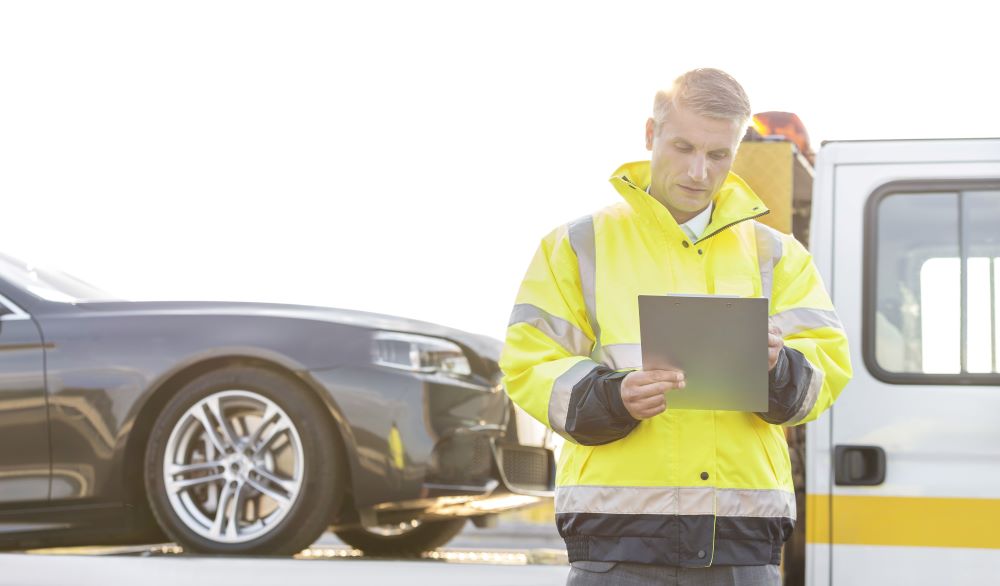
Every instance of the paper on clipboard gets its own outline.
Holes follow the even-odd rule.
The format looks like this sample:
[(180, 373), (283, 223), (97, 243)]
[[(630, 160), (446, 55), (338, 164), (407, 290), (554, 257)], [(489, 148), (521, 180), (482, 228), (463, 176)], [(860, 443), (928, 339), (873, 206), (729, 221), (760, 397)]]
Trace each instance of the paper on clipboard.
[(768, 300), (764, 298), (746, 298), (722, 296), (676, 295), (653, 296), (642, 294), (638, 297), (643, 370), (678, 369), (685, 373), (685, 388), (668, 392), (668, 409), (726, 410), (751, 412), (768, 410)]

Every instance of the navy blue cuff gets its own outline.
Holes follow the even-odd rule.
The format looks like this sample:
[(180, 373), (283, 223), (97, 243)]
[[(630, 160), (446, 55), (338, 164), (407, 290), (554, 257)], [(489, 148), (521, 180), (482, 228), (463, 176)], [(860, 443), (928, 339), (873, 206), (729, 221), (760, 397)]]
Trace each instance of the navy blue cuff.
[(769, 389), (773, 390), (783, 388), (788, 384), (789, 370), (789, 362), (787, 354), (787, 347), (783, 346), (780, 351), (778, 357), (775, 367), (769, 371)]
[(571, 393), (565, 428), (570, 437), (578, 443), (585, 445), (601, 445), (620, 439), (632, 431), (639, 422), (628, 413), (621, 397), (621, 382), (631, 371), (617, 372), (603, 366), (597, 366), (574, 386)]
[(805, 400), (813, 374), (812, 368), (803, 354), (797, 350), (784, 346), (780, 352), (775, 368), (769, 372), (769, 402), (768, 411), (755, 413), (763, 420), (773, 424), (781, 424), (787, 422), (798, 412)]

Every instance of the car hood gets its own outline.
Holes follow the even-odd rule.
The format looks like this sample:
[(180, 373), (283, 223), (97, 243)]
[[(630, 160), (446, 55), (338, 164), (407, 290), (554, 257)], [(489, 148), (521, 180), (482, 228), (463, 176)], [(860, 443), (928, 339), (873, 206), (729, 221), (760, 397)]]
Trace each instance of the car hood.
[(432, 323), (401, 317), (361, 311), (317, 306), (263, 303), (198, 301), (95, 301), (75, 303), (76, 307), (84, 311), (106, 314), (146, 316), (159, 315), (202, 315), (266, 317), (313, 320), (383, 330), (426, 335), (449, 339), (467, 347), (481, 356), (495, 362), (499, 361), (502, 343), (494, 338)]

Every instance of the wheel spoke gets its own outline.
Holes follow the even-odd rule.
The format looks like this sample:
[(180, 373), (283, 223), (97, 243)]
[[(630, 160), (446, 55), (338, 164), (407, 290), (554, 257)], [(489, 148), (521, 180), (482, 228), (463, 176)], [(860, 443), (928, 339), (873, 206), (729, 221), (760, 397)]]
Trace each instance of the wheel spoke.
[(196, 408), (190, 414), (200, 422), (205, 432), (206, 437), (214, 448), (219, 454), (223, 454), (227, 453), (225, 442), (222, 437), (218, 435), (215, 425), (210, 422), (207, 416), (202, 409)]
[(244, 483), (240, 483), (236, 488), (233, 498), (233, 502), (232, 513), (229, 518), (226, 528), (226, 538), (235, 539), (238, 535), (238, 522), (242, 512), (245, 496)]
[(175, 493), (179, 493), (191, 487), (225, 479), (224, 474), (220, 473), (216, 474), (203, 476), (182, 480), (167, 479), (166, 484), (167, 488)]
[(226, 512), (230, 505), (234, 490), (230, 483), (226, 483), (223, 487), (219, 500), (215, 515), (213, 524), (210, 530), (210, 534), (216, 538), (222, 537), (222, 533), (226, 520)]
[(272, 484), (276, 485), (290, 495), (295, 494), (296, 486), (293, 480), (280, 478), (268, 470), (263, 466), (255, 466), (252, 471)]
[(249, 437), (247, 441), (247, 445), (252, 447), (255, 446), (260, 439), (262, 433), (276, 417), (281, 416), (273, 404), (268, 403), (265, 412), (256, 428)]
[(234, 420), (239, 424), (239, 428), (238, 432), (240, 436), (244, 438), (249, 436), (250, 433), (245, 416), (240, 416)]
[(220, 493), (220, 487), (219, 483), (214, 482), (207, 486), (207, 494), (203, 504), (206, 510), (214, 510), (218, 505)]
[(205, 461), (211, 461), (215, 460), (217, 455), (223, 456), (225, 454), (218, 451), (214, 443), (208, 438), (203, 436), (202, 440), (205, 447)]
[(209, 461), (207, 462), (203, 462), (188, 464), (172, 464), (166, 473), (171, 476), (181, 474), (185, 474), (202, 471), (214, 471), (225, 467), (222, 461)]
[(260, 427), (254, 435), (261, 435), (259, 444), (250, 444), (255, 445), (254, 450), (253, 457), (257, 457), (273, 442), (285, 432), (291, 428), (291, 422), (282, 414), (277, 414), (277, 420), (265, 431), (260, 434)]
[(291, 443), (291, 441), (288, 434), (283, 434), (279, 436), (267, 446), (268, 451), (275, 455), (279, 454), (283, 449)]
[(282, 509), (292, 505), (289, 496), (283, 495), (277, 492), (271, 488), (253, 479), (248, 477), (246, 482), (253, 488), (264, 495), (276, 501)]
[(204, 403), (214, 419), (216, 420), (230, 446), (234, 449), (238, 443), (238, 438), (228, 420), (223, 415), (219, 397), (216, 394), (207, 398)]

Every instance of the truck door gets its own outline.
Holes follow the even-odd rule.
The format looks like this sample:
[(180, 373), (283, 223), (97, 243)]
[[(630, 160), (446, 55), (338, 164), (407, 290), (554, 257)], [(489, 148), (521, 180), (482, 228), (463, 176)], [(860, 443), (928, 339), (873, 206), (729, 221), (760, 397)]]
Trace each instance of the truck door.
[(813, 498), (811, 504), (821, 508), (810, 536), (829, 543), (829, 576), (833, 584), (995, 584), (1000, 563), (1000, 319), (1000, 141), (893, 141), (837, 145), (828, 169), (832, 182), (833, 299), (850, 337), (854, 377), (834, 407), (829, 417), (830, 498)]

